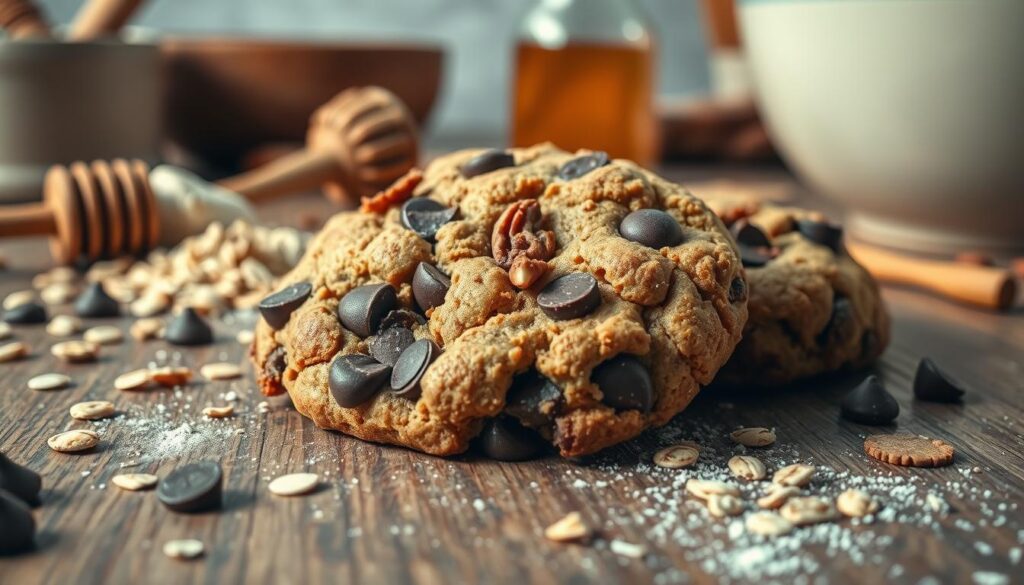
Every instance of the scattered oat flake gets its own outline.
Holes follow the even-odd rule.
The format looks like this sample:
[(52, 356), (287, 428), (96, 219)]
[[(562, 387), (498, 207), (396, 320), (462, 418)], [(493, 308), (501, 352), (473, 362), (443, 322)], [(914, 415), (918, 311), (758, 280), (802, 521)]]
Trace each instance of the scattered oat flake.
[(294, 473), (275, 478), (269, 483), (268, 488), (271, 493), (281, 496), (295, 496), (307, 494), (313, 491), (317, 486), (319, 482), (319, 475), (312, 473)]
[(172, 540), (165, 543), (163, 547), (163, 552), (167, 557), (184, 560), (197, 558), (204, 554), (204, 542), (194, 539), (181, 539), (179, 540)]
[(139, 491), (149, 489), (155, 486), (159, 480), (156, 475), (141, 473), (132, 473), (130, 474), (121, 474), (113, 476), (110, 481), (116, 486), (124, 490), (131, 491)]
[(115, 405), (108, 401), (89, 401), (77, 403), (70, 407), (70, 417), (80, 420), (98, 420), (112, 416), (116, 413)]
[(57, 373), (46, 373), (32, 377), (27, 383), (28, 388), (32, 390), (45, 391), (56, 390), (66, 388), (71, 382), (71, 378), (65, 374)]
[(149, 377), (153, 382), (166, 387), (180, 386), (188, 382), (192, 376), (192, 371), (186, 367), (181, 367), (167, 366), (149, 370)]
[(738, 429), (732, 432), (730, 436), (733, 441), (747, 447), (765, 447), (774, 443), (776, 439), (775, 432), (771, 429), (760, 427), (748, 427)]
[(234, 413), (234, 407), (231, 405), (225, 405), (221, 406), (212, 406), (204, 408), (202, 412), (205, 417), (217, 419), (231, 417)]
[(7, 322), (0, 321), (0, 340), (8, 339), (12, 334), (12, 328)]
[(245, 345), (249, 345), (254, 341), (255, 335), (252, 330), (240, 330), (236, 335), (236, 341), (240, 344)]
[(101, 325), (86, 330), (83, 335), (83, 339), (87, 342), (91, 342), (101, 345), (110, 345), (117, 344), (123, 341), (123, 333), (118, 327), (110, 325)]
[(644, 545), (632, 543), (617, 539), (610, 540), (609, 546), (610, 550), (616, 554), (627, 557), (636, 559), (643, 558), (647, 553), (647, 549)]
[(22, 358), (28, 354), (29, 350), (27, 345), (21, 342), (12, 342), (0, 346), (0, 363), (7, 362)]
[(79, 363), (92, 362), (96, 360), (101, 349), (97, 343), (83, 340), (73, 340), (56, 343), (51, 348), (51, 353), (56, 357), (66, 362), (73, 363)]
[(120, 375), (115, 379), (114, 384), (115, 389), (123, 391), (131, 391), (141, 389), (148, 385), (151, 380), (149, 369), (138, 369)]
[(577, 512), (572, 512), (561, 519), (547, 527), (544, 532), (545, 537), (550, 540), (558, 542), (569, 542), (586, 540), (591, 534), (591, 530), (584, 522), (581, 515)]
[(99, 443), (99, 436), (95, 431), (77, 429), (60, 433), (49, 438), (47, 442), (50, 448), (56, 451), (64, 453), (71, 453), (83, 451), (93, 448)]
[(691, 466), (696, 462), (699, 457), (699, 450), (693, 446), (680, 444), (682, 445), (674, 445), (660, 450), (654, 455), (653, 460), (654, 464), (660, 467), (670, 469), (677, 469)]
[(204, 377), (210, 380), (224, 380), (237, 378), (241, 376), (242, 370), (237, 364), (225, 362), (216, 362), (203, 365), (200, 369), (200, 374)]

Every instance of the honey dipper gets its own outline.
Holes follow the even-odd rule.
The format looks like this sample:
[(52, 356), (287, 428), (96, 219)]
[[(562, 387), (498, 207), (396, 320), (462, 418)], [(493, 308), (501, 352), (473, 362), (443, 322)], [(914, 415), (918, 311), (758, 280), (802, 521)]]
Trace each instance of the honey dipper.
[(237, 218), (252, 219), (253, 215), (247, 203), (236, 195), (205, 182), (185, 170), (164, 166), (151, 170), (143, 161), (117, 159), (110, 161), (76, 162), (67, 166), (57, 165), (50, 168), (45, 178), (42, 203), (0, 206), (0, 233), (5, 237), (49, 235), (52, 255), (59, 264), (70, 264), (83, 259), (88, 262), (125, 255), (139, 255), (160, 245), (175, 244), (186, 236), (202, 230), (212, 221), (228, 222)]
[(360, 196), (370, 196), (391, 184), (415, 165), (418, 157), (418, 136), (415, 122), (405, 104), (389, 90), (372, 86), (345, 90), (315, 111), (307, 135), (307, 145), (304, 150), (281, 158), (256, 169), (219, 182), (223, 187), (240, 194), (252, 201), (258, 202), (282, 195), (311, 190), (322, 185), (329, 198), (337, 202), (358, 201)]
[(19, 39), (33, 37), (50, 37), (50, 29), (42, 12), (31, 0), (0, 0), (0, 25), (12, 39)]

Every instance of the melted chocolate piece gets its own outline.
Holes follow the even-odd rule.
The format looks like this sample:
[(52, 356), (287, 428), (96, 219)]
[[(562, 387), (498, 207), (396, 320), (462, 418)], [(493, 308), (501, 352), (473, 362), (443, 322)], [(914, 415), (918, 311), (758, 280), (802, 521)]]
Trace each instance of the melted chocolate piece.
[(898, 402), (885, 388), (876, 376), (870, 374), (865, 380), (847, 394), (841, 401), (841, 414), (843, 418), (866, 425), (886, 425), (892, 423), (897, 417), (900, 411)]

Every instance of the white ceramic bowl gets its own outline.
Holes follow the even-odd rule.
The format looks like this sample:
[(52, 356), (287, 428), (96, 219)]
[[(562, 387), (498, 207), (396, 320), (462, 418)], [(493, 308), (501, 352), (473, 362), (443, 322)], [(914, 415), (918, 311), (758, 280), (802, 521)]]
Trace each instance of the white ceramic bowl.
[(870, 242), (912, 250), (942, 252), (972, 249), (1003, 253), (1024, 252), (1024, 54), (1024, 0), (740, 0), (739, 18), (761, 106), (770, 134), (784, 157), (812, 187), (846, 206), (848, 231), (855, 237)]

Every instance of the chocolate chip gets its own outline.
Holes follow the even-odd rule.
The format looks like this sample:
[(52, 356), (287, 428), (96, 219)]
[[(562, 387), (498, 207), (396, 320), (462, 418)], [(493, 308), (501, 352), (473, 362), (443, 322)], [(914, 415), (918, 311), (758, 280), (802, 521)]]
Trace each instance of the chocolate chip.
[(21, 501), (12, 494), (4, 490), (0, 489), (0, 539), (0, 555), (6, 555), (24, 552), (34, 547), (35, 527), (35, 522), (30, 509)]
[(92, 282), (76, 299), (74, 305), (74, 310), (78, 316), (91, 318), (114, 317), (120, 316), (120, 306), (117, 300), (110, 296), (105, 290), (100, 282)]
[(157, 490), (157, 497), (165, 506), (174, 511), (186, 513), (202, 512), (216, 509), (221, 506), (223, 477), (220, 465), (214, 461), (201, 461), (177, 468), (160, 481)]
[(837, 251), (840, 247), (843, 231), (841, 226), (832, 223), (809, 220), (796, 220), (796, 228), (798, 232), (811, 241)]
[(392, 371), (390, 386), (396, 395), (414, 401), (418, 400), (421, 394), (420, 381), (430, 365), (439, 355), (441, 351), (437, 344), (428, 339), (420, 339), (412, 344), (402, 352)]
[(171, 344), (189, 346), (209, 344), (213, 342), (213, 333), (209, 324), (191, 307), (185, 307), (167, 324), (163, 338)]
[(340, 407), (351, 408), (361, 405), (375, 396), (387, 381), (392, 367), (381, 363), (368, 355), (360, 354), (338, 355), (332, 362), (329, 373), (329, 388), (333, 397)]
[(402, 352), (416, 341), (412, 330), (405, 327), (396, 326), (383, 329), (369, 342), (369, 354), (378, 361), (389, 366), (394, 366)]
[(744, 300), (747, 296), (747, 289), (746, 282), (740, 277), (735, 277), (730, 284), (729, 295), (729, 301), (733, 303)]
[(525, 425), (534, 428), (548, 427), (554, 419), (563, 400), (561, 389), (548, 379), (533, 369), (516, 377), (506, 395), (505, 406), (505, 412), (516, 418)]
[(730, 231), (738, 244), (756, 248), (761, 247), (772, 247), (771, 241), (765, 233), (759, 228), (752, 224), (746, 218), (741, 218), (733, 223), (730, 227)]
[(391, 285), (384, 283), (366, 285), (357, 287), (348, 292), (341, 300), (338, 307), (338, 314), (342, 324), (348, 329), (361, 337), (368, 337), (376, 331), (385, 315), (396, 307), (398, 303), (396, 292)]
[(848, 345), (857, 333), (857, 328), (855, 320), (855, 313), (851, 301), (845, 297), (836, 297), (833, 302), (832, 312), (829, 321), (817, 339), (818, 345), (822, 347), (839, 347)]
[(534, 431), (525, 427), (512, 417), (500, 416), (486, 422), (479, 439), (481, 448), (488, 457), (502, 461), (523, 461), (533, 458), (540, 452), (544, 445), (543, 439)]
[(32, 507), (40, 504), (40, 494), (42, 482), (39, 474), (14, 462), (5, 455), (0, 452), (0, 490), (5, 490)]
[(491, 172), (502, 168), (515, 166), (515, 162), (513, 154), (504, 150), (492, 149), (475, 156), (459, 167), (459, 172), (465, 178), (471, 178)]
[(945, 372), (940, 368), (929, 357), (924, 357), (920, 361), (914, 378), (913, 389), (915, 397), (924, 401), (950, 403), (960, 401), (965, 394), (965, 390)]
[(551, 318), (557, 320), (566, 320), (585, 316), (597, 308), (601, 303), (601, 298), (596, 279), (588, 273), (578, 272), (561, 276), (547, 284), (537, 297), (537, 301), (542, 310)]
[(682, 229), (676, 219), (664, 211), (653, 209), (640, 209), (629, 214), (622, 220), (619, 226), (619, 233), (626, 239), (654, 249), (676, 246), (684, 241), (684, 235)]
[(45, 323), (48, 319), (48, 315), (45, 306), (34, 301), (23, 303), (5, 311), (3, 317), (4, 321), (11, 324), (36, 324)]
[(446, 294), (451, 285), (450, 278), (433, 265), (424, 262), (420, 262), (414, 274), (412, 284), (414, 298), (422, 311), (426, 312), (444, 303)]
[(598, 168), (605, 166), (609, 163), (609, 158), (607, 153), (602, 151), (596, 151), (590, 154), (577, 157), (563, 164), (558, 173), (560, 179), (567, 181), (579, 178)]
[(388, 313), (382, 320), (379, 327), (379, 331), (394, 327), (403, 327), (409, 329), (413, 329), (420, 325), (425, 325), (427, 321), (423, 316), (408, 309), (397, 309)]
[(279, 380), (287, 367), (287, 352), (283, 346), (277, 346), (268, 356), (264, 365), (264, 372), (265, 376), (272, 379)]
[(305, 302), (312, 292), (312, 285), (308, 282), (299, 282), (290, 285), (264, 298), (259, 304), (258, 308), (264, 319), (273, 329), (277, 330), (283, 328), (289, 320), (292, 313)]
[(645, 365), (635, 356), (627, 354), (619, 354), (599, 364), (594, 368), (591, 379), (600, 389), (603, 395), (602, 402), (618, 410), (638, 410), (646, 414), (652, 409), (654, 393), (653, 382)]
[(752, 247), (743, 245), (739, 245), (739, 249), (742, 263), (745, 267), (750, 267), (754, 268), (764, 266), (778, 255), (779, 249), (772, 247)]
[(433, 242), (437, 232), (442, 226), (453, 219), (457, 210), (453, 208), (449, 208), (434, 200), (424, 197), (416, 197), (405, 202), (401, 209), (401, 221), (403, 225), (427, 241)]
[(841, 414), (843, 418), (866, 425), (883, 425), (888, 424), (895, 420), (899, 413), (899, 404), (883, 385), (875, 375), (869, 375), (866, 379), (848, 393), (841, 401)]

